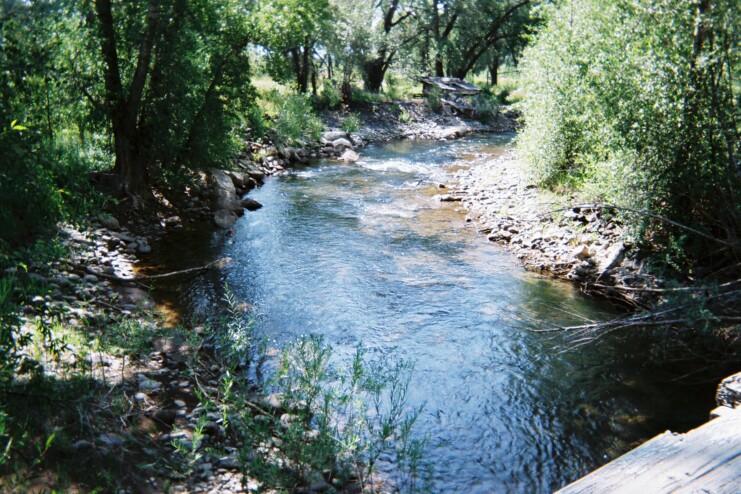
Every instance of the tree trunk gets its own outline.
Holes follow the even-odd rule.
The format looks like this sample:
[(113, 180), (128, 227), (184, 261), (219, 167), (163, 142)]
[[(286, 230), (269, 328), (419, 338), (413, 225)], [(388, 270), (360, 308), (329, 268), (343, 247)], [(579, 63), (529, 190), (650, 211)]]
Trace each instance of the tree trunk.
[(384, 80), (387, 66), (385, 60), (382, 58), (376, 58), (364, 64), (364, 74), (365, 90), (376, 93), (380, 91)]
[(129, 195), (138, 195), (146, 191), (148, 180), (146, 165), (141, 158), (139, 151), (140, 145), (137, 126), (137, 118), (148, 73), (153, 45), (159, 16), (158, 3), (154, 0), (150, 3), (147, 16), (147, 30), (140, 46), (137, 63), (127, 95), (124, 90), (120, 70), (111, 0), (95, 0), (95, 9), (100, 23), (101, 49), (105, 63), (106, 109), (111, 122), (114, 139), (115, 165), (114, 170), (119, 182), (119, 190)]
[(491, 85), (495, 87), (498, 83), (499, 56), (495, 56), (492, 61), (490, 65), (489, 70), (491, 78)]

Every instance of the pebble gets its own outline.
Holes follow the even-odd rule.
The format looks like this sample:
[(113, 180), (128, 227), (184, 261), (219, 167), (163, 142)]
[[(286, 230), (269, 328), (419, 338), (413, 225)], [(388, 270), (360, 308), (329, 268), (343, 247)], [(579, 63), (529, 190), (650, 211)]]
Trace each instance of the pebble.
[(122, 438), (118, 435), (113, 433), (105, 433), (98, 436), (98, 441), (105, 446), (112, 447), (119, 447), (123, 446), (124, 442)]

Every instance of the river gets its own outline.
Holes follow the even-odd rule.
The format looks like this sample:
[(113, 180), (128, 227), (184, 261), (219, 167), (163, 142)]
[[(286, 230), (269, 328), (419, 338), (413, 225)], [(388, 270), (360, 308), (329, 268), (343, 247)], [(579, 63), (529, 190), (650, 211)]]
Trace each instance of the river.
[(234, 260), (219, 279), (200, 278), (185, 287), (187, 312), (208, 311), (214, 302), (214, 284), (227, 283), (237, 298), (256, 308), (258, 330), (277, 345), (305, 334), (321, 334), (334, 348), (337, 361), (347, 360), (358, 344), (364, 344), (371, 356), (390, 354), (416, 362), (409, 398), (410, 406), (426, 403), (416, 431), (431, 438), (426, 453), (434, 466), (434, 491), (458, 493), (551, 492), (666, 429), (684, 431), (704, 421), (712, 405), (712, 385), (680, 379), (666, 364), (655, 363), (648, 335), (615, 335), (572, 351), (567, 337), (533, 329), (612, 317), (618, 309), (582, 295), (570, 285), (525, 272), (511, 255), (485, 240), (465, 219), (458, 203), (441, 203), (435, 199), (455, 168), (501, 153), (511, 136), (480, 136), (452, 142), (399, 142), (365, 148), (357, 164), (324, 161), (269, 180), (250, 195), (265, 206), (239, 219), (232, 237), (206, 232), (178, 241), (183, 260), (230, 255)]

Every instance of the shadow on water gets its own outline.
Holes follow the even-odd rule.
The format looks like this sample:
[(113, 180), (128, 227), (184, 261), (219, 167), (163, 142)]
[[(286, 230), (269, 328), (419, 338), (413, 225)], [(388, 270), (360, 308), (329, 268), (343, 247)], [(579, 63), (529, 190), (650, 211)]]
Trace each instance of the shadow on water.
[(234, 260), (224, 272), (195, 279), (171, 289), (180, 294), (169, 302), (189, 314), (207, 313), (218, 300), (221, 286), (226, 281), (237, 297), (259, 309), (259, 329), (278, 344), (302, 334), (319, 333), (334, 346), (336, 359), (348, 359), (357, 344), (363, 344), (371, 354), (394, 354), (417, 362), (410, 395), (411, 405), (427, 404), (417, 430), (432, 439), (429, 456), (436, 466), (436, 490), (443, 492), (550, 492), (668, 428), (682, 432), (706, 420), (715, 384), (703, 379), (688, 384), (653, 356), (651, 334), (615, 335), (573, 351), (566, 335), (534, 332), (534, 328), (578, 323), (586, 318), (598, 320), (614, 316), (617, 309), (579, 294), (573, 287), (523, 271), (512, 258), (467, 226), (459, 206), (434, 200), (454, 169), (502, 152), (509, 136), (486, 136), (446, 143), (397, 143), (365, 149), (361, 161), (353, 165), (323, 161), (285, 176), (272, 178), (251, 195), (266, 207), (241, 218), (231, 239), (204, 228), (181, 232), (159, 248), (177, 258), (161, 261), (174, 269), (228, 255)]

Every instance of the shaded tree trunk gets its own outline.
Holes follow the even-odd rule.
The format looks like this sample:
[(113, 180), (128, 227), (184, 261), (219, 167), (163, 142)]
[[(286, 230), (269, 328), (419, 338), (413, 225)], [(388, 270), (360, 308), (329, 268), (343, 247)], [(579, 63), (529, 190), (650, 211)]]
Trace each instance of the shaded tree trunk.
[(130, 195), (138, 195), (146, 192), (148, 183), (147, 167), (141, 156), (141, 144), (137, 123), (137, 119), (148, 74), (153, 46), (159, 18), (159, 3), (155, 0), (150, 1), (147, 16), (147, 27), (139, 49), (137, 64), (128, 91), (123, 88), (111, 1), (107, 0), (95, 0), (95, 8), (100, 27), (101, 49), (105, 65), (105, 84), (106, 90), (105, 105), (112, 128), (114, 140), (115, 166), (114, 170), (119, 182), (119, 190)]
[(498, 83), (498, 70), (500, 63), (499, 56), (497, 55), (493, 57), (493, 58), (490, 64), (489, 69), (491, 80), (491, 85), (496, 86)]
[(382, 56), (369, 61), (364, 64), (364, 79), (365, 89), (371, 92), (380, 92), (391, 58), (385, 60)]

